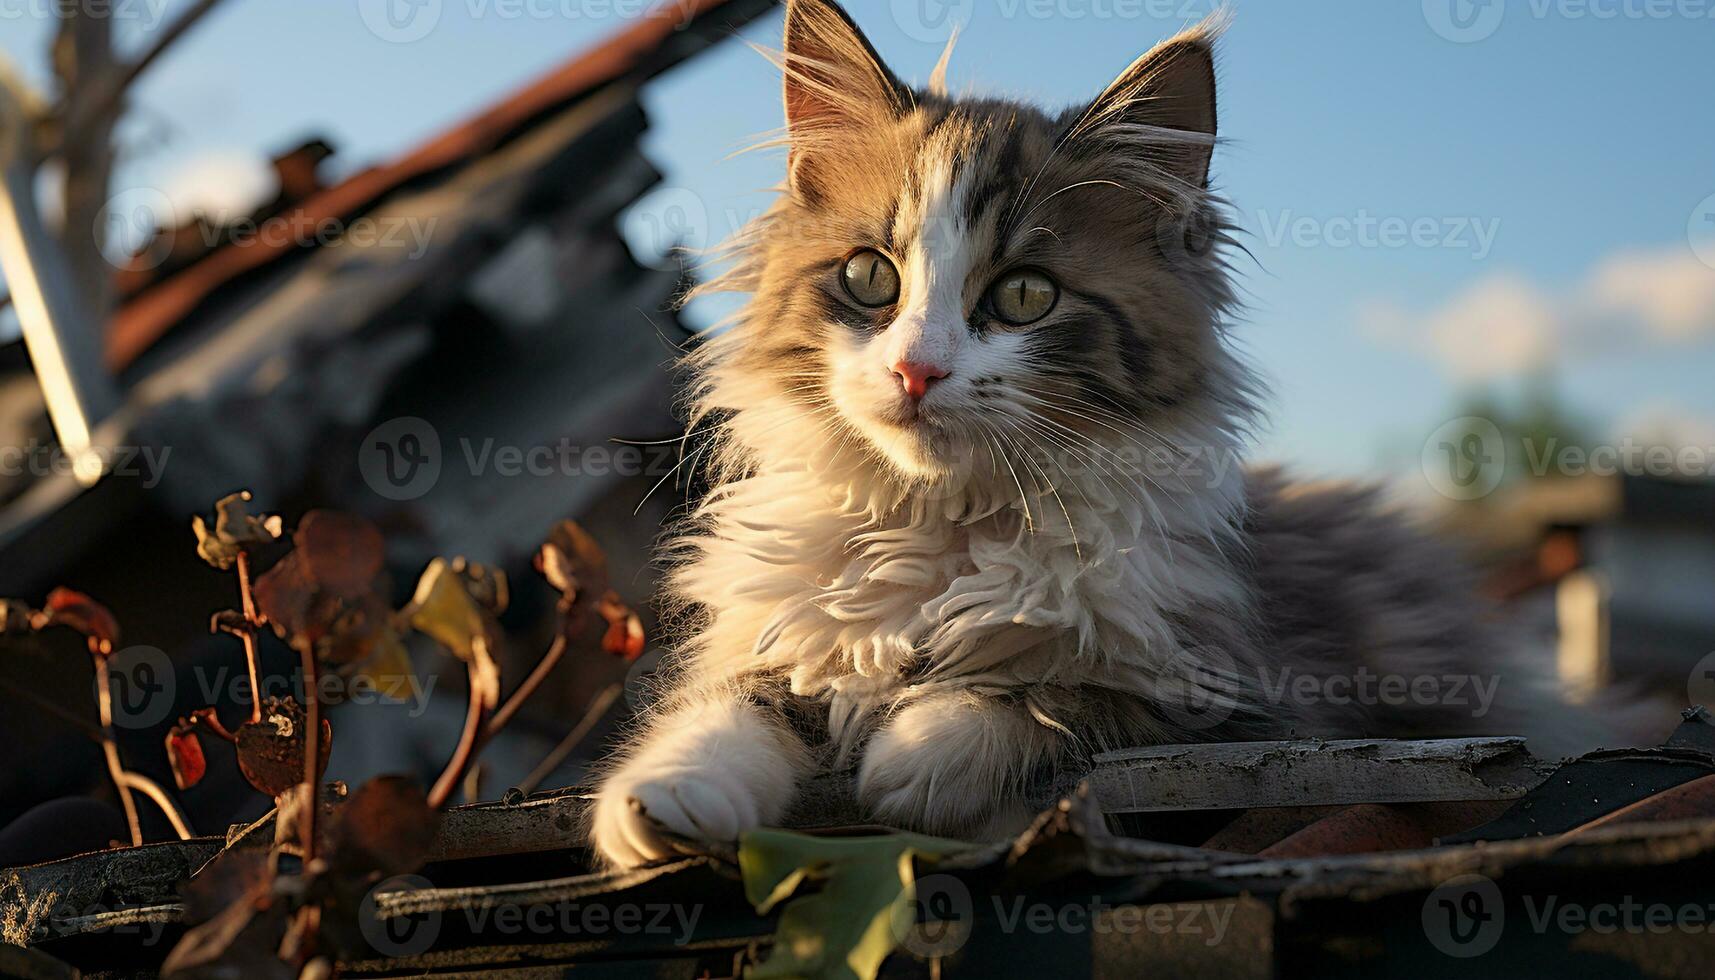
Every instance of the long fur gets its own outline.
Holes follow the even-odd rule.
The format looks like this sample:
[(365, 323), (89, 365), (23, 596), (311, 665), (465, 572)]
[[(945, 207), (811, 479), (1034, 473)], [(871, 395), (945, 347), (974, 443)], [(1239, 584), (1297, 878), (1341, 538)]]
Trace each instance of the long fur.
[[(947, 97), (944, 58), (929, 91), (904, 87), (830, 0), (790, 2), (785, 53), (788, 180), (774, 205), (726, 248), (727, 272), (702, 290), (748, 292), (752, 301), (692, 355), (692, 458), (714, 487), (669, 547), (669, 602), (683, 639), (670, 691), (609, 766), (591, 824), (596, 850), (618, 865), (670, 854), (665, 835), (719, 837), (782, 817), (796, 783), (821, 767), (853, 770), (859, 799), (876, 819), (927, 832), (982, 835), (1017, 830), (1031, 781), (1076, 770), (1095, 752), (1124, 745), (1287, 735), (1452, 735), (1537, 724), (1558, 736), (1550, 686), (1514, 665), (1452, 558), (1361, 489), (1294, 487), (1276, 472), (1239, 467), (1262, 386), (1232, 349), (1231, 221), (1206, 172), (1215, 134), (1213, 50), (1219, 21), (1197, 26), (1146, 53), (1093, 102), (1056, 115), (1012, 102)], [(1280, 694), (1279, 677), (1339, 678), (1361, 670), (1403, 677), (1506, 674), (1506, 706), (1479, 715), (1468, 706), (1339, 703)], [(1014, 328), (983, 313), (987, 283), (1019, 266), (1052, 271), (1062, 291), (1054, 312), (1030, 327)], [(839, 268), (856, 247), (881, 248), (897, 260), (903, 291), (891, 309), (865, 310), (839, 293)], [(923, 402), (924, 425), (899, 424), (900, 393), (886, 365), (902, 353), (954, 365)]]

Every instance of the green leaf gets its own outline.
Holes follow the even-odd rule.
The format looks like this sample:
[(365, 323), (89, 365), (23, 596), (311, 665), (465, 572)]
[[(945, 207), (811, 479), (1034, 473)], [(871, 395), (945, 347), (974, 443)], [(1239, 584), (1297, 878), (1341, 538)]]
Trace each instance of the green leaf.
[(883, 962), (913, 925), (915, 913), (914, 859), (934, 859), (973, 846), (968, 843), (910, 834), (836, 838), (765, 829), (748, 832), (741, 837), (739, 859), (747, 899), (764, 915), (784, 903), (771, 952), (765, 961), (746, 973), (752, 979), (810, 978), (817, 980), (873, 980)]

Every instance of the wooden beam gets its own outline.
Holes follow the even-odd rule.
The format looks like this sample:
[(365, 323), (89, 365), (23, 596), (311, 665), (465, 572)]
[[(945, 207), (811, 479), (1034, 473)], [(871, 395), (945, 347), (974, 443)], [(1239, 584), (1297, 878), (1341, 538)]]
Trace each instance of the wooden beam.
[(1107, 813), (1292, 806), (1514, 799), (1539, 784), (1551, 768), (1532, 757), (1520, 738), (1469, 738), (1426, 740), (1299, 740), (1170, 745), (1118, 751), (1097, 756), (1090, 781), (1099, 805)]

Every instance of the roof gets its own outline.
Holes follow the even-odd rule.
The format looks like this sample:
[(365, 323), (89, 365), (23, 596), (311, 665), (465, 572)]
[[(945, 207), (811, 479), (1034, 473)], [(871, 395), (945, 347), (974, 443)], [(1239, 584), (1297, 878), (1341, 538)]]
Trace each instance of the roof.
[[(525, 87), (388, 164), (366, 169), (306, 200), (277, 218), (293, 227), (318, 227), (322, 222), (348, 219), (419, 179), (487, 154), (524, 128), (602, 86), (623, 77), (648, 78), (773, 5), (778, 0), (682, 0), (672, 17), (641, 17), (634, 26), (569, 61)], [(113, 315), (104, 344), (108, 368), (120, 372), (222, 286), (304, 249), (300, 236), (252, 236), (220, 249), (188, 269), (155, 283), (139, 272), (121, 273), (119, 285), (131, 296)]]
[[(418, 235), (403, 246), (374, 234), (318, 249), (315, 235), (246, 235), (139, 287), (113, 319), (105, 356), (128, 369), (122, 404), (96, 431), (101, 445), (172, 449), (172, 465), (138, 479), (106, 478), (90, 490), (67, 474), (29, 478), (17, 487), (0, 486), (0, 587), (25, 593), (49, 587), (77, 557), (104, 543), (140, 504), (157, 513), (191, 513), (238, 485), (275, 500), (315, 478), (319, 501), (360, 511), (376, 503), (356, 473), (329, 464), (357, 459), (356, 439), (382, 417), (424, 417), (449, 440), (468, 435), (521, 446), (604, 445), (615, 435), (652, 440), (676, 431), (669, 371), (673, 345), (688, 337), (671, 308), (684, 283), (681, 268), (640, 266), (618, 231), (619, 215), (662, 178), (638, 145), (649, 124), (638, 95), (647, 79), (725, 38), (776, 0), (695, 0), (693, 19), (645, 17), (610, 42), (578, 56), (395, 161), (286, 204), (276, 220), (302, 223), (334, 216)], [(434, 498), (413, 508), (441, 550), (496, 556), (532, 551), (539, 528), (591, 504), (619, 475), (520, 481), (448, 466)]]
[[(1715, 869), (1715, 724), (1696, 707), (1662, 747), (1595, 752), (1518, 783), (1517, 757), (1481, 752), (1467, 760), (1480, 783), (1497, 757), (1513, 769), (1486, 789), (1472, 783), (1433, 802), (1211, 810), (1197, 795), (1208, 774), (1192, 764), (1156, 776), (1162, 794), (1189, 793), (1176, 840), (1117, 834), (1100, 775), (1053, 803), (1019, 838), (914, 860), (919, 930), (899, 935), (888, 976), (1024, 976), (1037, 966), (1056, 975), (1208, 975), (1255, 977), (1414, 972), (1494, 948), (1494, 956), (1467, 964), (1483, 977), (1528, 964), (1534, 971), (1606, 964), (1652, 975), (1682, 976), (1706, 937), (1699, 931), (1652, 931), (1647, 946), (1628, 945), (1606, 933), (1530, 928), (1524, 910), (1550, 900), (1586, 909), (1624, 901), (1644, 908), (1709, 901), (1703, 885)], [(687, 857), (620, 873), (563, 873), (587, 796), (576, 789), (450, 810), (431, 866), (417, 878), (384, 884), (374, 898), (378, 917), (400, 936), (420, 935), (404, 956), (342, 965), (342, 974), (587, 964), (674, 976), (752, 960), (793, 912), (758, 913), (739, 884), (746, 873), (732, 847), (685, 845)], [(160, 956), (180, 927), (176, 883), (232, 841), (216, 838), (108, 852), (0, 873), (0, 920), (7, 940), (28, 942), (87, 971)], [(696, 908), (690, 935), (521, 927), (501, 909), (601, 909), (603, 923), (619, 909)], [(1433, 798), (1450, 770), (1430, 780), (1410, 764), (1383, 780), (1359, 752), (1340, 751), (1327, 776), (1345, 766), (1351, 793)], [(1254, 753), (1250, 793), (1291, 794), (1292, 768), (1319, 753), (1318, 742)], [(1453, 895), (1455, 909), (1515, 923), (1504, 930), (1451, 931), (1438, 925), (1439, 901)], [(1210, 756), (1230, 763), (1245, 743), (1149, 749), (1158, 757)], [(1414, 753), (1411, 743), (1369, 743), (1393, 762), (1415, 754), (1445, 763), (1447, 752)], [(1047, 926), (1023, 928), (1007, 909), (1045, 909)], [(1168, 928), (1119, 928), (1126, 909)], [(1200, 916), (1222, 925), (1218, 934), (1175, 926)], [(823, 832), (846, 838), (866, 830), (847, 826)], [(1107, 918), (1103, 928), (1067, 912)]]

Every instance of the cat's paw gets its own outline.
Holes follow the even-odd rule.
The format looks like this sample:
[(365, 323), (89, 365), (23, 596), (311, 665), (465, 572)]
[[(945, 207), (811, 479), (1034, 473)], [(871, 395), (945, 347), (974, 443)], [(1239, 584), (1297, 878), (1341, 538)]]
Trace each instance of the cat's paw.
[(729, 843), (760, 824), (758, 800), (729, 774), (705, 768), (687, 767), (658, 769), (645, 776), (628, 779), (623, 771), (603, 786), (597, 798), (590, 841), (602, 859), (614, 867), (629, 868), (680, 854), (672, 838)]
[(875, 819), (888, 825), (930, 834), (971, 839), (992, 839), (1013, 835), (1027, 826), (1033, 812), (1016, 793), (1017, 774), (1038, 747), (1041, 736), (982, 704), (924, 702), (901, 711), (869, 742), (858, 774), (856, 788), (859, 801)]

